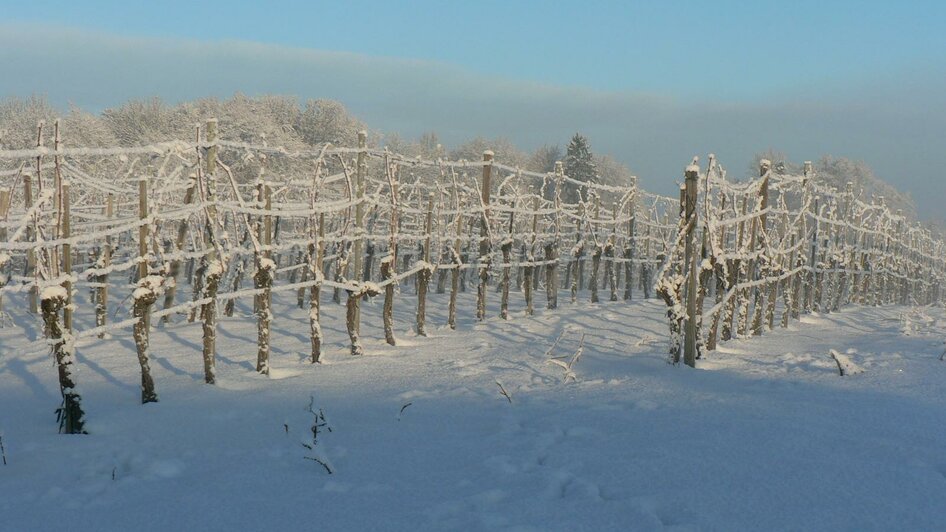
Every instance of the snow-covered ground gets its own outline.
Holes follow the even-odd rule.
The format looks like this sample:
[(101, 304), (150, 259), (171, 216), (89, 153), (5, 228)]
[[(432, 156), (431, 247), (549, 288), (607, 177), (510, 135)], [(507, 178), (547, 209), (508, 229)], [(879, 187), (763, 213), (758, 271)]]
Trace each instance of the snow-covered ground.
[[(255, 324), (244, 301), (238, 307), (245, 315), (221, 321), (216, 386), (203, 384), (199, 324), (177, 323), (153, 331), (152, 356), (160, 403), (139, 405), (138, 366), (130, 331), (80, 346), (77, 379), (87, 413), (89, 436), (59, 436), (53, 411), (60, 402), (55, 370), (49, 353), (25, 346), (40, 335), (39, 322), (20, 319), (0, 330), (0, 426), (8, 465), (0, 465), (0, 530), (723, 530), (942, 530), (946, 525), (946, 364), (940, 361), (946, 318), (940, 309), (924, 309), (905, 326), (900, 317), (911, 309), (850, 307), (837, 314), (811, 316), (762, 338), (728, 342), (693, 369), (665, 363), (666, 326), (660, 302), (570, 304), (526, 318), (516, 306), (511, 320), (474, 323), (472, 294), (463, 294), (458, 331), (430, 325), (445, 322), (445, 296), (431, 295), (428, 339), (411, 333), (413, 297), (405, 295), (397, 300), (398, 347), (384, 345), (380, 324), (380, 297), (365, 305), (363, 331), (367, 356), (350, 358), (340, 307), (324, 302), (324, 328), (330, 345), (322, 365), (308, 364), (308, 318), (291, 297), (276, 298), (271, 378), (255, 373)], [(310, 396), (333, 430), (321, 429), (313, 452), (301, 445), (311, 441)], [(841, 378), (829, 349), (845, 355), (864, 372)], [(585, 334), (583, 356), (573, 364), (574, 381), (550, 357), (568, 364)], [(332, 475), (306, 456), (323, 458), (334, 471)], [(23, 305), (16, 297), (4, 305)], [(90, 326), (82, 314), (78, 327)]]

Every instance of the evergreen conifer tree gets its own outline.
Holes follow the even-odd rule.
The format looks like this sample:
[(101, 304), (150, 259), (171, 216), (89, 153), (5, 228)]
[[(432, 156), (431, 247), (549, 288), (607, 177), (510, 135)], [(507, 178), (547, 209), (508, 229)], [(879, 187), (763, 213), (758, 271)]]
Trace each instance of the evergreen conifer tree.
[[(576, 132), (568, 146), (564, 163), (564, 171), (567, 176), (578, 181), (589, 183), (596, 182), (597, 172), (596, 166), (593, 161), (593, 156), (587, 138)], [(564, 200), (574, 203), (578, 198), (578, 186), (567, 182), (564, 188)]]

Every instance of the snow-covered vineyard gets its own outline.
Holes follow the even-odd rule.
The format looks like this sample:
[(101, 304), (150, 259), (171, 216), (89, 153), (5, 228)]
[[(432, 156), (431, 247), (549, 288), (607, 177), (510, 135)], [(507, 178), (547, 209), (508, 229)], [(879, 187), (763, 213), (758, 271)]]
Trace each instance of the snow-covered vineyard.
[[(714, 455), (739, 446), (746, 427), (708, 437), (709, 426), (730, 422), (699, 399), (700, 388), (726, 404), (723, 390), (754, 375), (801, 374), (805, 391), (829, 403), (821, 412), (777, 418), (760, 445), (778, 452), (813, 444), (802, 435), (776, 441), (794, 423), (811, 423), (812, 435), (847, 427), (854, 438), (876, 437), (897, 446), (905, 439), (869, 432), (870, 419), (850, 415), (844, 393), (865, 394), (873, 386), (908, 398), (875, 405), (892, 417), (878, 431), (922, 431), (902, 419), (904, 412), (943, 420), (941, 391), (924, 403), (917, 398), (937, 387), (945, 365), (937, 361), (946, 265), (945, 240), (859, 190), (826, 187), (807, 163), (802, 176), (777, 172), (763, 159), (756, 179), (734, 182), (714, 157), (682, 165), (680, 197), (655, 196), (631, 182), (621, 187), (574, 180), (560, 166), (546, 175), (508, 166), (488, 152), (478, 161), (423, 160), (369, 147), (363, 133), (357, 146), (326, 145), (305, 152), (242, 142), (239, 134), (210, 119), (193, 137), (137, 147), (68, 148), (56, 126), (40, 126), (35, 149), (0, 151), (0, 400), (33, 396), (14, 426), (30, 426), (36, 454), (69, 447), (36, 435), (55, 431), (54, 409), (62, 433), (110, 433), (108, 449), (129, 445), (121, 456), (93, 451), (79, 479), (91, 479), (87, 500), (109, 491), (113, 482), (161, 482), (191, 476), (194, 455), (170, 455), (161, 448), (176, 436), (155, 434), (124, 403), (131, 385), (157, 426), (185, 425), (183, 436), (208, 467), (229, 459), (198, 449), (221, 431), (235, 430), (232, 459), (254, 463), (246, 472), (271, 489), (284, 480), (304, 491), (296, 460), (303, 453), (323, 475), (346, 469), (356, 477), (318, 487), (326, 498), (424, 485), (456, 500), (422, 510), (402, 492), (386, 510), (431, 529), (533, 525), (540, 529), (598, 529), (632, 522), (630, 528), (778, 526), (777, 516), (729, 515), (714, 495), (673, 512), (669, 494), (689, 481), (685, 464), (670, 466), (655, 498), (633, 496), (605, 481), (625, 443), (661, 450), (674, 438)], [(524, 492), (572, 502), (528, 505), (506, 488), (473, 493), (425, 463), (427, 456), (383, 453), (339, 466), (349, 451), (331, 446), (342, 417), (354, 419), (361, 404), (371, 417), (360, 422), (403, 452), (460, 412), (471, 424), (448, 437), (436, 457), (479, 486), (512, 474)], [(938, 431), (929, 445), (913, 442), (919, 480), (893, 503), (928, 504), (946, 474), (929, 450), (946, 440)], [(816, 505), (804, 494), (785, 503), (813, 511), (809, 528), (846, 526), (834, 504), (859, 504), (856, 492), (839, 497), (829, 482)], [(243, 448), (255, 427), (274, 424), (284, 437), (303, 434), (304, 449), (277, 444), (253, 454)], [(790, 476), (792, 467), (755, 448), (735, 475), (771, 465), (795, 493), (811, 486)], [(840, 449), (859, 442), (838, 440), (802, 472), (865, 467)], [(737, 417), (768, 416), (798, 396), (783, 383), (753, 409), (736, 405)], [(580, 475), (553, 450), (574, 445), (569, 457), (612, 437)], [(595, 423), (611, 423), (609, 408), (634, 411), (651, 435), (623, 426), (608, 433)], [(679, 400), (706, 418), (675, 411), (689, 428), (671, 430), (652, 415)], [(372, 475), (403, 459), (413, 466), (400, 487)], [(722, 372), (676, 373), (661, 388), (644, 381), (671, 369), (670, 362)], [(153, 527), (208, 526), (197, 506), (186, 519), (160, 518)], [(69, 443), (82, 448), (37, 467), (45, 476), (89, 450), (80, 439)], [(366, 517), (336, 515), (329, 504), (326, 524), (358, 529)], [(568, 512), (579, 504), (609, 507), (582, 525)], [(615, 472), (647, 479), (670, 455), (658, 452), (645, 469)], [(260, 400), (258, 411), (240, 413), (229, 403), (243, 393)], [(54, 491), (22, 494), (24, 508), (63, 496)], [(272, 521), (232, 521), (245, 526), (297, 527), (285, 514)], [(888, 464), (871, 486), (907, 480)], [(749, 507), (777, 504), (771, 494), (753, 493), (743, 501)], [(426, 416), (429, 430), (405, 435), (412, 416)], [(912, 514), (913, 524), (924, 529), (944, 513)], [(908, 384), (890, 385), (888, 373), (898, 368), (912, 374)], [(577, 406), (559, 418), (564, 382)], [(836, 377), (866, 370), (872, 377), (842, 386)], [(215, 410), (212, 420), (187, 410), (190, 400)], [(598, 404), (612, 386), (628, 399)], [(899, 524), (870, 513), (860, 525)], [(290, 416), (277, 389), (298, 399)], [(152, 442), (113, 434), (127, 430), (157, 438)], [(61, 397), (51, 397), (42, 380), (57, 381)], [(133, 516), (121, 515), (118, 528), (135, 524)], [(631, 500), (632, 517), (614, 501)], [(501, 449), (482, 457), (472, 446)], [(78, 526), (94, 528), (94, 511)], [(578, 413), (594, 402), (596, 408), (583, 420)], [(378, 404), (395, 410), (381, 420)], [(461, 452), (484, 462), (467, 465)]]
[[(509, 298), (523, 297), (527, 316), (539, 305), (556, 310), (561, 290), (572, 303), (585, 296), (593, 303), (656, 296), (666, 303), (671, 363), (690, 364), (721, 341), (763, 333), (812, 311), (832, 312), (849, 303), (923, 305), (941, 302), (946, 253), (942, 239), (885, 207), (883, 198), (861, 199), (851, 187), (842, 192), (820, 185), (807, 164), (803, 176), (775, 174), (764, 159), (757, 179), (734, 184), (711, 154), (707, 166), (687, 165), (679, 199), (653, 195), (630, 183), (623, 187), (576, 181), (561, 171), (542, 175), (507, 166), (485, 151), (482, 161), (429, 161), (368, 148), (363, 133), (358, 147), (325, 146), (313, 151), (295, 151), (220, 139), (216, 120), (209, 120), (191, 142), (179, 140), (132, 148), (63, 148), (56, 123), (51, 148), (44, 146), (43, 125), (38, 128), (36, 149), (0, 152), (0, 160), (15, 162), (0, 185), (0, 261), (5, 318), (15, 322), (30, 313), (42, 315), (46, 336), (31, 347), (41, 351), (52, 345), (64, 398), (59, 420), (65, 432), (82, 432), (82, 411), (72, 372), (75, 351), (89, 338), (133, 334), (141, 371), (143, 403), (158, 400), (147, 346), (152, 327), (178, 319), (202, 323), (204, 380), (214, 384), (218, 315), (233, 316), (235, 301), (252, 298), (258, 338), (257, 372), (270, 373), (272, 294), (291, 291), (310, 316), (311, 363), (320, 362), (324, 337), (320, 322), (323, 290), (331, 291), (333, 301), (344, 305), (351, 355), (364, 355), (360, 312), (364, 298), (383, 297), (383, 336), (389, 345), (397, 344), (392, 311), (400, 291), (416, 292), (415, 331), (425, 337), (427, 298), (446, 297), (449, 301), (446, 323), (455, 329), (459, 292), (476, 291), (476, 319), (487, 319), (487, 299), (500, 299), (499, 317), (509, 320)], [(95, 327), (76, 327), (75, 314), (95, 314)]]

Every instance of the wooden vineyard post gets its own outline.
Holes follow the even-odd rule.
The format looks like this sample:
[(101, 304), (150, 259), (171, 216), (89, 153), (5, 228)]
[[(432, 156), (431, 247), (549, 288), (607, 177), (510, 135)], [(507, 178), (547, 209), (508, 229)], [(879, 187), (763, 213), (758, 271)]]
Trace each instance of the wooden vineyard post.
[[(358, 148), (354, 186), (355, 213), (353, 242), (351, 252), (351, 259), (346, 261), (345, 266), (352, 265), (354, 274), (350, 276), (343, 271), (339, 271), (341, 278), (347, 278), (358, 282), (362, 277), (364, 254), (364, 240), (365, 216), (364, 199), (366, 187), (365, 183), (367, 179), (367, 133), (364, 129), (358, 132)], [(355, 332), (360, 334), (360, 297), (354, 301), (353, 318), (353, 324), (355, 328)], [(339, 265), (337, 258), (335, 263)]]
[(577, 302), (578, 293), (581, 287), (582, 280), (582, 264), (581, 260), (583, 255), (584, 245), (582, 238), (582, 219), (585, 210), (584, 203), (579, 203), (579, 217), (576, 221), (576, 244), (572, 251), (573, 264), (572, 268), (571, 301), (573, 304)]
[[(816, 260), (819, 220), (814, 217), (813, 224), (813, 232), (810, 244), (810, 250), (809, 259), (807, 264), (808, 268), (805, 278), (804, 312), (810, 313), (813, 308), (815, 275), (816, 267)], [(813, 177), (812, 164), (809, 160), (804, 162), (804, 184), (807, 196), (811, 199), (813, 185), (811, 181)], [(819, 216), (818, 199), (814, 198), (812, 213), (815, 217)]]
[[(368, 169), (368, 133), (363, 130), (358, 132), (358, 156), (355, 166), (355, 179), (354, 186), (355, 216), (354, 241), (350, 252), (354, 257), (353, 261), (346, 257), (345, 244), (341, 242), (339, 255), (335, 260), (335, 280), (341, 280), (346, 278), (354, 280), (356, 285), (360, 285), (359, 280), (363, 278), (361, 273), (364, 249), (364, 233), (365, 211), (364, 203), (365, 185)], [(348, 290), (348, 295), (345, 305), (345, 316), (348, 329), (348, 335), (351, 339), (351, 354), (356, 357), (365, 353), (361, 343), (361, 299), (366, 293), (363, 285), (354, 290)], [(341, 301), (341, 294), (336, 286), (333, 300), (337, 303)], [(346, 272), (352, 262), (355, 275), (350, 277)]]
[[(783, 291), (785, 306), (781, 321), (781, 328), (787, 328), (792, 317), (794, 317), (797, 310), (799, 291), (798, 274), (787, 277)], [(796, 234), (791, 234), (790, 247), (791, 251), (787, 261), (786, 270), (793, 270), (796, 266)]]
[[(71, 333), (73, 329), (73, 312), (74, 302), (71, 277), (72, 273), (73, 263), (72, 246), (68, 241), (62, 245), (62, 272), (64, 276), (63, 286), (66, 291), (66, 301), (63, 307), (63, 325), (66, 331)], [(62, 205), (61, 224), (61, 230), (60, 237), (64, 239), (69, 239), (71, 235), (70, 202), (70, 185), (66, 182), (61, 182), (61, 199)]]
[(687, 285), (687, 314), (684, 343), (684, 362), (687, 366), (695, 367), (697, 343), (697, 330), (698, 264), (696, 251), (694, 247), (694, 235), (697, 223), (696, 207), (699, 167), (691, 165), (685, 170), (685, 191), (686, 195), (685, 212), (685, 257), (689, 260), (686, 265)]
[[(765, 212), (768, 207), (769, 195), (769, 174), (771, 166), (770, 161), (763, 159), (760, 163), (759, 171), (761, 182), (759, 194), (760, 200), (759, 206), (760, 213), (757, 219), (757, 225), (754, 221), (753, 232), (761, 246), (761, 251), (768, 251), (769, 243), (767, 229), (767, 213)], [(765, 307), (763, 299), (765, 294), (768, 290), (768, 285), (773, 281), (767, 281), (755, 289), (753, 309), (752, 334), (756, 336), (762, 335), (765, 318), (763, 311)], [(749, 270), (760, 270), (760, 280), (766, 277), (770, 272), (769, 265), (773, 257), (769, 256), (767, 261), (763, 260), (762, 268), (757, 267), (759, 260), (753, 260), (754, 267)], [(760, 256), (765, 258), (767, 253)], [(774, 313), (774, 300), (772, 309)], [(750, 279), (754, 279), (754, 273)], [(755, 247), (751, 250), (755, 252)]]
[(605, 245), (604, 254), (606, 258), (605, 275), (605, 281), (609, 290), (609, 301), (618, 301), (617, 288), (619, 281), (619, 273), (615, 261), (615, 247), (617, 240), (617, 236), (616, 232), (617, 226), (617, 212), (616, 207), (614, 205), (612, 221), (613, 219), (612, 231)]
[[(165, 293), (164, 308), (168, 309), (172, 307), (174, 302), (178, 280), (180, 276), (182, 258), (176, 258), (170, 262), (169, 277), (169, 281), (167, 289)], [(187, 235), (188, 225), (188, 221), (186, 217), (179, 222), (175, 245), (175, 253), (182, 253), (185, 246), (185, 240)], [(193, 203), (196, 186), (196, 175), (191, 175), (190, 184), (186, 190), (184, 200), (184, 205), (189, 205)], [(167, 314), (162, 317), (162, 322), (168, 323), (171, 315)], [(232, 309), (231, 309), (228, 315), (232, 315)]]
[[(98, 261), (96, 267), (105, 271), (95, 277), (97, 281), (100, 285), (97, 289), (96, 304), (95, 308), (96, 316), (96, 326), (101, 327), (105, 325), (107, 320), (108, 300), (108, 281), (109, 277), (108, 270), (111, 264), (112, 246), (112, 238), (110, 235), (105, 237), (105, 241)], [(106, 200), (105, 215), (107, 220), (111, 220), (114, 215), (114, 194), (108, 193)], [(99, 338), (104, 338), (106, 334), (104, 330), (98, 333)]]
[[(740, 333), (738, 329), (739, 322), (738, 311), (741, 307), (739, 300), (743, 290), (737, 287), (745, 278), (745, 262), (740, 256), (744, 252), (745, 234), (745, 220), (740, 220), (734, 227), (735, 248), (737, 252), (737, 257), (731, 259), (729, 270), (729, 285), (732, 291), (732, 295), (729, 300), (723, 320), (721, 334), (721, 339), (725, 341), (737, 337)], [(748, 206), (748, 197), (743, 195), (742, 199), (741, 216), (746, 217)], [(736, 201), (734, 196), (734, 207)]]
[(594, 222), (591, 228), (593, 240), (592, 258), (591, 271), (589, 281), (589, 287), (591, 292), (590, 297), (592, 303), (599, 303), (599, 276), (600, 264), (603, 250), (600, 242), (598, 238), (600, 225), (599, 221), (600, 217), (600, 198), (595, 194), (594, 212), (593, 210)]
[(434, 193), (430, 193), (428, 200), (428, 204), (425, 223), (425, 239), (422, 269), (417, 272), (418, 280), (417, 295), (418, 297), (416, 323), (418, 335), (427, 336), (425, 325), (426, 317), (426, 298), (433, 272), (433, 268), (430, 262), (431, 256), (431, 241), (433, 214)]
[[(12, 190), (0, 190), (0, 222), (5, 222), (11, 206), (10, 206)], [(2, 289), (5, 285), (5, 281), (3, 271), (6, 267), (8, 263), (6, 258), (0, 256), (0, 316), (2, 316), (2, 304), (3, 298)], [(8, 241), (8, 232), (6, 227), (0, 227), (0, 243)]]
[(159, 276), (146, 276), (138, 280), (137, 287), (133, 293), (133, 315), (137, 320), (134, 325), (134, 336), (137, 354), (141, 372), (141, 400), (142, 404), (158, 401), (153, 379), (150, 369), (149, 344), (150, 340), (151, 307), (157, 300), (163, 287), (163, 278)]
[(380, 263), (382, 281), (387, 283), (384, 288), (385, 294), (382, 311), (382, 318), (386, 342), (390, 345), (396, 345), (393, 327), (393, 301), (395, 293), (395, 283), (394, 278), (396, 274), (398, 251), (398, 231), (399, 219), (398, 182), (393, 169), (386, 162), (386, 169), (390, 185), (391, 203), (390, 237), (388, 254)]
[[(452, 249), (449, 250), (450, 258), (453, 268), (451, 272), (451, 289), (448, 306), (448, 317), (447, 324), (451, 330), (456, 330), (456, 320), (457, 298), (460, 285), (461, 268), (462, 264), (461, 245), (461, 239), (463, 232), (463, 219), (462, 212), (458, 209), (455, 222), (456, 237)], [(460, 195), (460, 190), (456, 189), (455, 194)], [(458, 199), (457, 203), (459, 206), (460, 202)]]
[(563, 164), (560, 160), (555, 162), (554, 209), (554, 241), (545, 245), (546, 281), (547, 309), (556, 309), (559, 286), (558, 266), (559, 248), (561, 240), (561, 215), (562, 203), (561, 198), (564, 176)]
[(84, 413), (81, 406), (81, 398), (76, 389), (72, 374), (72, 370), (75, 363), (74, 348), (67, 340), (71, 335), (63, 330), (59, 320), (59, 310), (65, 305), (66, 295), (63, 287), (48, 287), (42, 293), (41, 307), (45, 336), (51, 343), (52, 352), (57, 365), (59, 381), (63, 402), (57, 412), (60, 427), (58, 432), (69, 434), (85, 434), (84, 425)]
[(137, 276), (139, 281), (148, 276), (148, 256), (149, 224), (144, 223), (148, 216), (148, 183), (146, 178), (142, 177), (138, 181), (139, 206), (138, 251)]
[(319, 213), (318, 220), (318, 226), (314, 234), (314, 249), (310, 250), (312, 263), (310, 267), (314, 282), (310, 289), (310, 323), (311, 345), (312, 349), (311, 358), (311, 363), (320, 363), (323, 339), (320, 321), (320, 301), (321, 283), (323, 278), (324, 242), (324, 213)]
[(481, 191), (482, 213), (479, 252), (479, 262), (478, 266), (479, 278), (477, 297), (477, 307), (476, 316), (478, 321), (483, 321), (486, 317), (486, 304), (487, 284), (489, 279), (490, 259), (491, 248), (490, 237), (489, 217), (490, 213), (489, 208), (491, 185), (492, 160), (494, 155), (492, 151), (486, 150), (483, 154), (483, 162)]
[(713, 285), (713, 280), (715, 277), (715, 269), (711, 267), (704, 267), (704, 265), (712, 265), (714, 261), (710, 256), (709, 239), (709, 227), (706, 225), (701, 229), (700, 248), (699, 257), (695, 259), (697, 262), (696, 272), (697, 271), (698, 286), (696, 308), (696, 330), (697, 358), (701, 358), (702, 354), (706, 348), (703, 335), (704, 327), (704, 302), (710, 286)]
[(852, 217), (854, 197), (853, 190), (853, 182), (849, 181), (846, 185), (844, 200), (844, 209), (841, 215), (842, 220), (846, 223), (843, 229), (839, 231), (837, 240), (841, 246), (840, 253), (840, 262), (838, 266), (841, 270), (838, 280), (835, 300), (833, 310), (839, 310), (842, 305), (850, 299), (850, 290), (851, 276), (849, 271), (853, 262), (853, 256), (848, 254), (848, 249), (850, 246)]
[[(0, 190), (0, 217), (5, 221), (11, 206), (11, 190)], [(7, 241), (8, 236), (6, 227), (0, 227), (0, 241)]]
[[(24, 177), (24, 206), (26, 211), (29, 211), (33, 204), (32, 191), (32, 179), (28, 173)], [(34, 283), (29, 290), (28, 296), (30, 313), (35, 314), (39, 311), (38, 294), (38, 286)], [(37, 256), (34, 248), (27, 251), (27, 277), (34, 277), (36, 273), (36, 268)], [(26, 231), (26, 237), (29, 242), (35, 240), (34, 225), (29, 222)]]
[(501, 242), (501, 249), (503, 264), (501, 283), (501, 293), (500, 316), (503, 320), (508, 320), (509, 316), (508, 310), (510, 282), (511, 278), (511, 264), (512, 259), (511, 254), (514, 238), (515, 208), (519, 206), (517, 201), (509, 215), (508, 237)]
[(635, 256), (634, 252), (635, 240), (635, 230), (637, 193), (636, 178), (632, 182), (633, 192), (629, 202), (629, 211), (628, 234), (623, 256), (625, 260), (625, 279), (624, 300), (629, 301), (633, 299), (633, 263)]
[(533, 287), (533, 277), (536, 271), (536, 250), (537, 236), (540, 202), (540, 198), (536, 195), (533, 199), (533, 213), (530, 238), (531, 238), (525, 260), (527, 264), (524, 268), (523, 276), (524, 275), (522, 287), (526, 304), (526, 315), (530, 316), (534, 314)]
[(254, 276), (255, 288), (263, 291), (257, 296), (259, 302), (257, 315), (258, 327), (258, 349), (257, 372), (268, 376), (270, 372), (270, 345), (272, 314), (272, 298), (271, 289), (275, 273), (275, 264), (271, 257), (272, 235), (272, 190), (268, 184), (262, 184), (265, 215), (263, 215), (263, 222), (260, 227), (262, 233), (258, 238), (264, 249), (261, 255), (257, 259), (257, 270)]

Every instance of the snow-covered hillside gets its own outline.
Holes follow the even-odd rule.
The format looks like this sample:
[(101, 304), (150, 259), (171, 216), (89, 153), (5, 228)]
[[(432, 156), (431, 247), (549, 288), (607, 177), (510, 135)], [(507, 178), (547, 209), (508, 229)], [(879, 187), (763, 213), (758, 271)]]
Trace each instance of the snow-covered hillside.
[[(431, 326), (445, 323), (446, 297), (429, 301), (429, 339), (411, 334), (413, 297), (403, 294), (396, 307), (397, 347), (383, 343), (380, 298), (363, 305), (366, 357), (350, 358), (342, 308), (324, 300), (323, 325), (328, 343), (324, 365), (308, 364), (308, 318), (289, 297), (276, 299), (271, 377), (255, 372), (255, 319), (242, 299), (235, 317), (222, 319), (218, 333), (217, 386), (203, 384), (200, 326), (179, 320), (152, 332), (152, 364), (160, 402), (141, 406), (134, 344), (129, 332), (79, 345), (78, 379), (87, 415), (87, 436), (59, 436), (53, 412), (60, 400), (55, 367), (48, 351), (37, 351), (31, 341), (42, 336), (39, 322), (21, 319), (0, 329), (0, 426), (7, 464), (0, 466), (0, 530), (774, 530), (936, 530), (946, 522), (946, 362), (940, 362), (946, 318), (941, 309), (849, 307), (840, 313), (803, 316), (801, 322), (759, 338), (726, 342), (693, 369), (666, 364), (666, 307), (657, 300), (573, 305), (527, 317), (515, 306), (510, 320), (474, 321), (472, 294), (465, 294), (457, 331)], [(864, 372), (840, 378), (830, 348), (846, 356)], [(312, 447), (310, 404), (326, 418)], [(583, 335), (582, 356), (573, 361)]]

